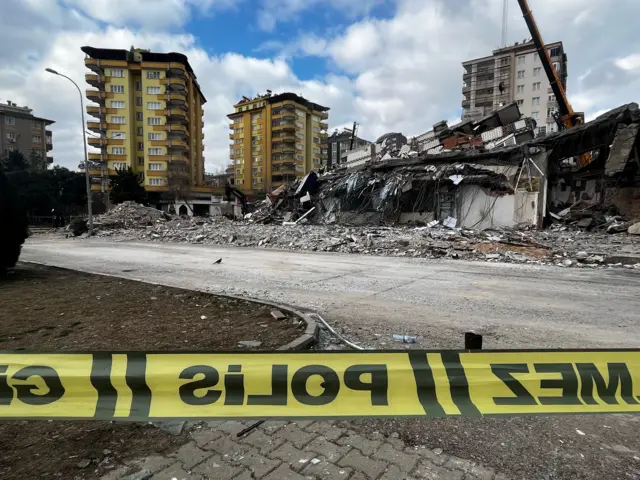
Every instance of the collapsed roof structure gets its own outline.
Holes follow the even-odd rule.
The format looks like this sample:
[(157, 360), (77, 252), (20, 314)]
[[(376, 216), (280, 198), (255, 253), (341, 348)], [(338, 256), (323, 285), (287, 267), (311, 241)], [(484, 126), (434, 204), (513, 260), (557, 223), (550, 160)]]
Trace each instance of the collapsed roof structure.
[[(640, 157), (638, 143), (640, 116), (637, 104), (631, 103), (610, 111), (585, 124), (544, 137), (534, 138), (535, 120), (521, 119), (516, 104), (510, 104), (478, 122), (463, 122), (452, 127), (441, 121), (430, 132), (402, 142), (403, 135), (394, 133), (380, 138), (366, 161), (351, 162), (351, 167), (322, 174), (311, 182), (306, 178), (288, 190), (281, 189), (270, 197), (270, 206), (254, 214), (252, 220), (266, 222), (283, 219), (291, 221), (306, 214), (309, 221), (325, 223), (423, 223), (438, 222), (447, 226), (473, 228), (512, 227), (524, 224), (541, 227), (552, 219), (551, 215), (579, 205), (593, 209), (597, 205), (614, 204), (623, 215), (640, 219)], [(592, 162), (581, 167), (575, 159), (586, 152), (591, 152)]]

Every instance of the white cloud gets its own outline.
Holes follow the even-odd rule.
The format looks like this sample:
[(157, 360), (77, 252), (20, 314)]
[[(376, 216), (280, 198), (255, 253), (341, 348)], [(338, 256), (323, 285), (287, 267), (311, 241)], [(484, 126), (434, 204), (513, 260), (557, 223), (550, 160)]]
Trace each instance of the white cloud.
[(620, 69), (627, 70), (640, 70), (640, 53), (635, 53), (622, 58), (615, 59), (615, 63)]

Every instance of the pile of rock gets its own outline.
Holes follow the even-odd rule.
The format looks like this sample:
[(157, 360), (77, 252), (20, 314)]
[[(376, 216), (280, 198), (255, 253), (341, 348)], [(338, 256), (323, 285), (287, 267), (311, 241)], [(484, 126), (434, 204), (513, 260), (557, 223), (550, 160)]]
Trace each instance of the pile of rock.
[(149, 225), (153, 225), (156, 221), (172, 219), (170, 215), (158, 209), (144, 206), (132, 201), (128, 201), (119, 204), (106, 213), (98, 216), (94, 220), (94, 224), (98, 229), (143, 228)]

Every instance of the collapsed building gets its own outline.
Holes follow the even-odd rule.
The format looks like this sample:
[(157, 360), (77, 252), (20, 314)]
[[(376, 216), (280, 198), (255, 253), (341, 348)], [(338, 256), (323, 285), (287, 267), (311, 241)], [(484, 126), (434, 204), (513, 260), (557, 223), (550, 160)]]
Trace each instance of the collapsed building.
[[(311, 223), (374, 224), (394, 224), (399, 223), (432, 224), (436, 222), (446, 226), (478, 229), (527, 225), (540, 228), (552, 221), (581, 222), (580, 226), (623, 225), (623, 220), (640, 219), (640, 158), (638, 144), (640, 117), (637, 104), (632, 103), (610, 111), (585, 124), (544, 137), (534, 138), (535, 120), (521, 118), (516, 104), (511, 104), (476, 122), (466, 121), (452, 127), (441, 121), (431, 131), (408, 140), (399, 133), (386, 134), (372, 145), (351, 153), (361, 156), (340, 169), (318, 175), (313, 172), (287, 190), (282, 188), (270, 195), (267, 206), (251, 214), (251, 221), (265, 223), (276, 221), (294, 222), (303, 217)], [(590, 160), (586, 163), (581, 161), (585, 154)], [(588, 224), (583, 218), (592, 218)]]

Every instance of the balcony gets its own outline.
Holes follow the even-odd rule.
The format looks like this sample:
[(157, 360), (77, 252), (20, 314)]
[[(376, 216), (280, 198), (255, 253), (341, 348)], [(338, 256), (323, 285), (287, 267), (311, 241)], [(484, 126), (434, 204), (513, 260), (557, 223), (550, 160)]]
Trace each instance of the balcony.
[(99, 88), (103, 87), (105, 84), (106, 78), (104, 75), (98, 74), (86, 74), (85, 77), (85, 81), (94, 87)]
[(470, 108), (470, 100), (463, 100), (461, 105), (463, 109), (464, 108)]
[(176, 62), (172, 62), (168, 64), (167, 72), (167, 76), (170, 77), (176, 77), (181, 78), (186, 76), (186, 69), (184, 65), (180, 63)]
[(166, 77), (168, 78), (161, 79), (160, 82), (161, 85), (165, 85), (168, 87), (175, 88), (179, 88), (181, 87), (186, 89), (187, 86), (186, 81), (184, 78), (176, 77)]
[(187, 120), (188, 119), (187, 112), (184, 110), (176, 108), (171, 108), (162, 111), (162, 114), (168, 118), (181, 119)]
[(296, 116), (295, 112), (292, 111), (290, 112), (283, 111), (282, 115), (281, 115), (283, 120), (288, 120), (286, 119), (293, 120), (291, 119), (295, 120)]
[(163, 100), (167, 102), (167, 106), (173, 105), (182, 106), (186, 106), (187, 101), (187, 97), (186, 93), (176, 92), (167, 93), (156, 95), (157, 100)]
[(320, 126), (321, 130), (326, 130), (324, 131), (328, 130), (328, 123), (326, 122), (320, 122)]
[(86, 67), (95, 72), (99, 74), (103, 73), (103, 69), (100, 65), (100, 64), (99, 60), (94, 58), (88, 57), (86, 57), (84, 62)]
[(95, 102), (101, 105), (101, 106), (105, 106), (106, 100), (108, 98), (113, 98), (113, 93), (109, 92), (105, 92), (97, 90), (87, 89), (86, 92), (86, 96), (88, 100)]
[(296, 141), (296, 137), (294, 135), (290, 134), (286, 134), (279, 137), (279, 139), (283, 142), (294, 142)]
[(108, 143), (108, 139), (106, 138), (89, 137), (87, 140), (88, 145), (99, 148), (106, 147)]
[(168, 147), (171, 148), (185, 149), (189, 149), (189, 144), (186, 142), (182, 140), (178, 139), (170, 139), (168, 142)]
[(52, 164), (54, 161), (53, 157), (49, 156), (47, 156), (46, 159), (47, 164)]

